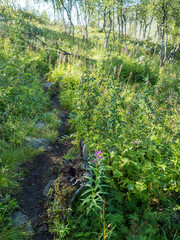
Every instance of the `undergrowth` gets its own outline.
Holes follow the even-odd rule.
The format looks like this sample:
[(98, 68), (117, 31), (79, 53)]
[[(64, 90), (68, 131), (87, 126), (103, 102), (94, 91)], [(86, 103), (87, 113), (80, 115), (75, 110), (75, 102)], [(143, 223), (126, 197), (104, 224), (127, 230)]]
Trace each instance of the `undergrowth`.
[[(59, 124), (57, 111), (52, 111), (49, 94), (45, 92), (42, 86), (42, 81), (54, 81), (59, 88), (61, 104), (70, 111), (70, 128), (75, 144), (68, 156), (74, 158), (78, 145), (79, 140), (85, 140), (89, 153), (90, 169), (94, 174), (81, 194), (77, 198), (72, 207), (72, 215), (66, 214), (60, 222), (59, 215), (62, 210), (62, 205), (55, 206), (54, 201), (50, 210), (51, 231), (57, 239), (113, 239), (165, 240), (169, 239), (178, 240), (180, 215), (179, 180), (179, 127), (180, 123), (179, 112), (179, 72), (178, 59), (173, 63), (159, 67), (159, 55), (154, 56), (149, 50), (154, 43), (147, 41), (142, 43), (128, 38), (128, 54), (125, 50), (123, 40), (117, 41), (113, 47), (111, 42), (109, 48), (105, 50), (99, 33), (94, 29), (87, 43), (77, 34), (74, 40), (70, 38), (56, 25), (45, 25), (43, 21), (29, 13), (20, 11), (16, 12), (9, 8), (3, 8), (0, 14), (7, 19), (6, 24), (1, 26), (2, 32), (0, 40), (0, 174), (0, 208), (1, 214), (0, 221), (2, 228), (0, 235), (1, 239), (25, 239), (24, 230), (14, 228), (11, 224), (11, 214), (18, 206), (14, 195), (21, 190), (18, 179), (23, 175), (19, 167), (22, 162), (32, 159), (38, 152), (28, 148), (25, 144), (25, 137), (30, 135), (34, 137), (46, 138), (53, 141), (57, 138), (57, 129)], [(57, 45), (70, 52), (83, 56), (78, 58), (74, 56), (64, 56), (58, 49)], [(102, 152), (99, 162), (94, 161), (94, 150)], [(41, 120), (45, 125), (42, 130), (35, 127)], [(38, 40), (36, 36), (43, 40), (46, 44)], [(31, 15), (31, 21), (28, 20)]]
[[(77, 147), (79, 140), (85, 140), (90, 156), (97, 147), (103, 151), (104, 164), (98, 167), (103, 170), (103, 177), (99, 174), (91, 181), (96, 189), (95, 178), (100, 179), (98, 185), (102, 190), (97, 197), (91, 189), (92, 185), (87, 184), (86, 189), (73, 206), (73, 216), (67, 216), (68, 220), (62, 221), (58, 228), (62, 232), (57, 239), (163, 239), (178, 239), (179, 225), (179, 123), (179, 81), (179, 69), (176, 63), (160, 68), (158, 61), (151, 61), (152, 55), (146, 56), (140, 64), (135, 52), (127, 55), (122, 50), (119, 54), (105, 50), (103, 57), (99, 61), (88, 59), (84, 62), (77, 60), (59, 61), (54, 69), (49, 75), (49, 79), (58, 83), (61, 91), (60, 100), (63, 105), (70, 110), (70, 122)], [(97, 204), (97, 198), (101, 198), (101, 205)], [(95, 203), (96, 211), (91, 209)], [(56, 229), (55, 223), (52, 232)]]
[[(39, 154), (41, 150), (32, 149), (26, 145), (25, 137), (30, 136), (40, 138), (46, 138), (52, 142), (56, 140), (58, 135), (58, 129), (60, 124), (58, 111), (52, 109), (50, 101), (50, 95), (44, 91), (42, 82), (46, 80), (45, 76), (52, 66), (52, 62), (47, 61), (48, 55), (45, 48), (39, 49), (37, 45), (33, 48), (33, 43), (30, 44), (25, 38), (25, 34), (22, 32), (26, 30), (25, 22), (30, 25), (31, 22), (25, 21), (22, 13), (18, 14), (9, 7), (1, 9), (1, 16), (8, 19), (1, 25), (0, 48), (0, 227), (0, 239), (14, 240), (27, 238), (26, 232), (23, 226), (15, 226), (12, 222), (12, 213), (19, 208), (16, 199), (21, 193), (20, 180), (24, 174), (21, 164), (26, 161), (32, 161), (35, 156)], [(43, 123), (43, 128), (38, 128), (39, 123)]]

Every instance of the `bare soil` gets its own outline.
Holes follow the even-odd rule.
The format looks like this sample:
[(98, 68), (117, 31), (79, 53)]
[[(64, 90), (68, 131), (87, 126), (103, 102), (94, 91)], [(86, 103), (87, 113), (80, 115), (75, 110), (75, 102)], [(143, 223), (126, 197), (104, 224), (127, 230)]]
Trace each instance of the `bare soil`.
[[(71, 142), (70, 140), (66, 142), (61, 144), (56, 141), (53, 146), (53, 150), (44, 152), (33, 160), (31, 163), (24, 163), (22, 166), (23, 169), (26, 169), (27, 173), (22, 182), (22, 191), (21, 196), (19, 201), (20, 203), (20, 207), (24, 214), (28, 216), (32, 223), (33, 228), (35, 233), (32, 237), (32, 239), (37, 240), (48, 240), (53, 239), (53, 237), (48, 230), (47, 217), (45, 206), (47, 198), (43, 196), (43, 191), (48, 182), (53, 179), (57, 179), (61, 171), (62, 173), (61, 167), (62, 167), (60, 159), (62, 158), (72, 146)], [(56, 93), (51, 99), (54, 108), (58, 109), (60, 113), (62, 122), (61, 126), (59, 130), (59, 137), (66, 134), (66, 127), (68, 120), (68, 112), (62, 109), (59, 102)]]

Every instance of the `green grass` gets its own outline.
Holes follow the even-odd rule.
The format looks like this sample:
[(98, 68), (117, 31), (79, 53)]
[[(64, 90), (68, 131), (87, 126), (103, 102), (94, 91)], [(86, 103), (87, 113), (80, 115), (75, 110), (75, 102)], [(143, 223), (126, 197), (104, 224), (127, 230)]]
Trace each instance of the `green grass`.
[[(37, 155), (38, 151), (32, 151), (25, 146), (24, 140), (26, 136), (40, 137), (55, 141), (57, 137), (57, 130), (60, 124), (57, 110), (52, 110), (50, 102), (50, 94), (44, 91), (42, 86), (44, 81), (54, 81), (60, 93), (59, 99), (62, 105), (70, 111), (69, 129), (74, 139), (74, 145), (65, 158), (74, 158), (78, 150), (78, 140), (84, 140), (88, 148), (90, 162), (94, 159), (94, 152), (97, 148), (102, 151), (103, 157), (100, 167), (93, 165), (91, 169), (96, 176), (91, 180), (95, 185), (88, 185), (83, 193), (72, 206), (74, 212), (70, 218), (67, 214), (66, 219), (59, 219), (60, 204), (55, 209), (56, 202), (49, 208), (51, 227), (51, 231), (57, 235), (58, 239), (118, 239), (178, 239), (179, 199), (179, 129), (180, 121), (178, 109), (179, 105), (179, 61), (177, 57), (173, 63), (159, 67), (159, 54), (154, 55), (150, 50), (155, 45), (148, 40), (144, 41), (136, 41), (127, 37), (128, 53), (125, 52), (124, 39), (119, 40), (114, 46), (111, 40), (108, 49), (104, 49), (104, 35), (91, 27), (88, 42), (83, 42), (81, 30), (77, 28), (74, 40), (64, 33), (58, 25), (46, 24), (37, 17), (21, 11), (17, 14), (9, 9), (6, 13), (13, 21), (2, 26), (0, 43), (0, 171), (1, 205), (3, 228), (0, 234), (0, 238), (15, 239), (23, 239), (23, 231), (11, 227), (9, 216), (17, 204), (13, 196), (20, 188), (18, 181), (22, 174), (19, 166), (23, 162), (30, 160)], [(79, 58), (63, 56), (58, 50), (57, 44), (64, 50), (83, 56)], [(45, 127), (39, 129), (35, 126), (42, 121)], [(34, 36), (36, 35), (45, 42), (45, 46)], [(31, 16), (31, 22), (27, 17)], [(8, 191), (10, 196), (6, 198)]]
[[(61, 90), (60, 100), (63, 105), (70, 110), (70, 122), (74, 131), (73, 135), (77, 144), (79, 140), (84, 140), (88, 147), (91, 162), (94, 150), (98, 148), (102, 150), (104, 162), (102, 166), (108, 168), (104, 172), (106, 179), (97, 180), (102, 192), (97, 195), (101, 200), (105, 198), (106, 209), (104, 221), (107, 232), (107, 239), (134, 239), (135, 235), (138, 239), (175, 239), (178, 231), (178, 212), (179, 206), (178, 201), (179, 183), (178, 179), (179, 165), (178, 161), (179, 155), (179, 139), (178, 135), (180, 119), (178, 113), (178, 101), (179, 85), (178, 81), (179, 71), (176, 64), (167, 64), (160, 69), (158, 55), (154, 60), (150, 54), (139, 64), (139, 58), (142, 54), (133, 51), (129, 46), (130, 54), (126, 55), (122, 47), (118, 53), (111, 50), (89, 49), (88, 55), (97, 61), (68, 60), (68, 62), (62, 61), (56, 65), (49, 77), (50, 80), (57, 81)], [(60, 230), (71, 239), (92, 239), (103, 238), (103, 223), (101, 219), (103, 202), (94, 203), (96, 211), (86, 212), (93, 205), (91, 187), (87, 186), (88, 193), (83, 203), (81, 196), (73, 206), (74, 214), (67, 220), (68, 234), (64, 229), (64, 224)], [(57, 217), (51, 230), (56, 233), (58, 222), (63, 220)], [(103, 186), (108, 184), (108, 188)], [(108, 229), (109, 223), (111, 227)]]
[[(4, 9), (7, 17), (9, 17), (10, 21), (1, 26), (0, 51), (0, 205), (1, 216), (0, 223), (1, 227), (0, 234), (0, 239), (26, 239), (25, 230), (21, 227), (14, 227), (11, 222), (11, 214), (13, 210), (19, 208), (15, 199), (16, 194), (21, 194), (21, 187), (19, 181), (23, 174), (21, 166), (22, 162), (30, 161), (41, 152), (28, 148), (25, 144), (25, 137), (30, 136), (41, 138), (45, 138), (53, 142), (58, 138), (58, 129), (61, 123), (59, 119), (59, 115), (58, 111), (52, 109), (50, 98), (50, 93), (45, 92), (43, 88), (43, 83), (46, 79), (45, 76), (51, 68), (52, 64), (49, 60), (49, 53), (47, 53), (45, 48), (38, 49), (29, 43), (28, 39), (24, 40), (25, 36), (23, 32), (32, 26), (29, 20), (23, 18), (22, 14), (17, 14), (9, 9)], [(38, 122), (43, 122), (44, 126), (41, 128), (37, 128)], [(33, 21), (37, 22), (37, 19)]]

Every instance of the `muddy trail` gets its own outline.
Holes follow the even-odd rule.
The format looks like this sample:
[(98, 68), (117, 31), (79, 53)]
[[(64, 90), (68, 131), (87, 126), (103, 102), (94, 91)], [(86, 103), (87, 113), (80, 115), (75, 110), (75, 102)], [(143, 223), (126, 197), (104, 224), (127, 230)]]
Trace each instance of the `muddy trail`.
[[(49, 240), (54, 238), (50, 233), (48, 229), (47, 219), (47, 215), (45, 207), (47, 199), (48, 198), (43, 195), (43, 191), (50, 180), (55, 179), (59, 176), (60, 169), (62, 165), (60, 166), (60, 160), (67, 152), (71, 147), (71, 142), (69, 141), (59, 144), (57, 140), (53, 145), (53, 149), (50, 151), (46, 151), (41, 154), (37, 157), (30, 163), (24, 163), (22, 167), (26, 169), (27, 173), (24, 178), (22, 182), (22, 191), (21, 196), (19, 201), (21, 211), (30, 219), (34, 233), (31, 239), (38, 240), (44, 240), (48, 239)], [(66, 128), (68, 120), (68, 112), (62, 109), (58, 100), (58, 95), (56, 94), (51, 97), (53, 108), (57, 108), (60, 114), (60, 118), (62, 121), (61, 125), (59, 129), (59, 137), (66, 134)]]

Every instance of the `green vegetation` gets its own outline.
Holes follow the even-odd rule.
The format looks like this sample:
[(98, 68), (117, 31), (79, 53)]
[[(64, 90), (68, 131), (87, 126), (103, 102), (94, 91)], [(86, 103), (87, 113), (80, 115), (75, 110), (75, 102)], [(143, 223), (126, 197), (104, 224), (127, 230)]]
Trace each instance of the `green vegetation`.
[[(23, 174), (20, 167), (21, 163), (30, 160), (40, 152), (39, 150), (33, 150), (26, 146), (25, 141), (26, 136), (31, 136), (45, 138), (54, 141), (57, 137), (57, 129), (59, 126), (58, 113), (51, 109), (50, 100), (50, 96), (44, 92), (42, 83), (43, 77), (51, 68), (53, 65), (46, 60), (48, 55), (44, 48), (37, 51), (23, 39), (22, 29), (25, 27), (25, 23), (23, 13), (16, 13), (10, 8), (3, 8), (1, 11), (2, 16), (5, 16), (10, 19), (8, 25), (6, 21), (1, 27), (2, 32), (0, 42), (0, 217), (0, 222), (1, 228), (0, 235), (0, 239), (24, 239), (25, 234), (21, 228), (12, 226), (11, 219), (11, 214), (13, 210), (18, 208), (17, 202), (13, 196), (21, 191), (19, 181)], [(43, 121), (45, 125), (43, 129), (36, 128), (36, 124), (40, 121)]]
[[(42, 84), (46, 81), (54, 82), (60, 93), (60, 102), (70, 113), (69, 126), (74, 145), (67, 156), (73, 158), (78, 148), (79, 139), (86, 143), (89, 153), (90, 169), (93, 174), (86, 187), (72, 205), (72, 214), (63, 212), (65, 217), (61, 217), (62, 206), (57, 203), (55, 199), (48, 211), (50, 216), (48, 220), (51, 232), (55, 235), (56, 239), (90, 239), (165, 240), (169, 239), (178, 240), (180, 215), (179, 178), (180, 165), (179, 161), (180, 155), (179, 128), (180, 124), (179, 109), (179, 58), (177, 53), (172, 63), (164, 62), (160, 68), (160, 58), (158, 54), (149, 50), (157, 44), (149, 40), (138, 41), (127, 37), (126, 43), (121, 39), (115, 42), (110, 38), (108, 48), (104, 48), (103, 33), (98, 32), (97, 28), (90, 28), (88, 41), (83, 40), (78, 34), (79, 28), (75, 29), (74, 39), (64, 33), (61, 28), (28, 12), (16, 11), (9, 7), (2, 7), (0, 14), (5, 20), (1, 26), (0, 49), (0, 227), (0, 239), (26, 239), (26, 234), (24, 230), (13, 226), (11, 222), (11, 213), (19, 206), (14, 196), (21, 193), (19, 181), (23, 174), (20, 167), (22, 162), (29, 161), (41, 152), (26, 147), (25, 140), (27, 136), (46, 138), (52, 142), (56, 140), (58, 135), (57, 130), (59, 126), (58, 112), (52, 109), (50, 102), (50, 94), (44, 91)], [(36, 124), (41, 121), (45, 122), (45, 127), (41, 130), (36, 128)], [(94, 155), (95, 150), (103, 152), (100, 154)], [(170, 50), (175, 42), (169, 42)], [(125, 44), (129, 45), (127, 52)], [(94, 160), (95, 156), (99, 164)]]
[[(70, 110), (70, 122), (76, 130), (73, 135), (76, 141), (84, 140), (87, 145), (92, 161), (94, 149), (100, 149), (103, 153), (103, 163), (98, 168), (98, 174), (95, 174), (98, 185), (89, 186), (87, 191), (73, 206), (73, 216), (68, 219), (67, 224), (69, 230), (63, 232), (67, 239), (118, 239), (177, 239), (179, 211), (178, 201), (179, 197), (179, 139), (178, 90), (178, 66), (166, 65), (163, 69), (158, 67), (156, 62), (152, 60), (150, 55), (140, 64), (136, 60), (136, 56), (129, 56), (122, 52), (120, 54), (112, 51), (105, 51), (102, 59), (94, 63), (89, 60), (81, 66), (80, 60), (65, 63), (61, 62), (52, 72), (50, 79), (58, 82), (61, 91), (60, 100), (64, 106)], [(103, 201), (106, 207), (103, 213)], [(60, 240), (63, 235), (58, 235)], [(63, 224), (61, 218), (59, 224)], [(78, 68), (78, 73), (74, 70)]]

